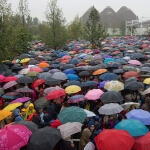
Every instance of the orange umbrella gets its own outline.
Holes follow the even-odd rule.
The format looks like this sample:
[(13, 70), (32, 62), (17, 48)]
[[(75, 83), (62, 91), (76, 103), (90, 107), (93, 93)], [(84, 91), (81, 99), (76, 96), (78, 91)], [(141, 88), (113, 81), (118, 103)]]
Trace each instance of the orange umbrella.
[(107, 72), (107, 69), (99, 69), (95, 71), (91, 74), (94, 75), (99, 75), (104, 73)]
[(42, 62), (44, 63), (40, 63), (39, 62), (38, 67), (43, 68), (48, 68), (50, 65), (47, 63)]
[(7, 110), (1, 110), (0, 113), (0, 121), (11, 115), (11, 112)]
[(80, 63), (76, 65), (77, 67), (80, 66), (85, 66), (89, 63), (83, 62)]
[(141, 76), (136, 72), (132, 71), (128, 71), (130, 72), (125, 72), (123, 75), (124, 78), (137, 77)]

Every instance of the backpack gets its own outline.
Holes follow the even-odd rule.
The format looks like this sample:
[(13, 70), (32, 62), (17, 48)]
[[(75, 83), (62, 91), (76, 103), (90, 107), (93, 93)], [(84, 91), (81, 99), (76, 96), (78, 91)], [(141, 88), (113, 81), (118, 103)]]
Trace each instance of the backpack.
[(39, 119), (40, 121), (40, 118), (38, 114), (34, 113), (30, 115), (29, 115), (27, 119), (25, 120), (28, 121), (32, 121), (34, 116), (37, 116)]

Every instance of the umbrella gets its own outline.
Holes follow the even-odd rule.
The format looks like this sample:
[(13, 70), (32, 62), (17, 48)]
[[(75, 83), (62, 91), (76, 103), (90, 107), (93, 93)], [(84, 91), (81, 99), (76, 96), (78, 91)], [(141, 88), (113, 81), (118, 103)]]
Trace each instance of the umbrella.
[(10, 76), (5, 78), (1, 81), (3, 82), (5, 82), (16, 81), (18, 78), (16, 76)]
[(27, 58), (23, 59), (19, 62), (23, 64), (24, 63), (26, 63), (30, 61), (30, 58)]
[(129, 66), (123, 66), (123, 70), (126, 71), (132, 71), (137, 72), (137, 69), (135, 67)]
[(81, 71), (79, 74), (80, 77), (84, 76), (88, 76), (92, 74), (88, 71)]
[(127, 62), (130, 64), (133, 65), (141, 65), (141, 62), (137, 60), (131, 60)]
[(21, 77), (16, 81), (19, 83), (26, 83), (24, 84), (28, 83), (32, 83), (33, 81), (31, 77), (23, 76)]
[(57, 72), (53, 74), (52, 77), (53, 79), (62, 80), (67, 80), (68, 78), (66, 74), (61, 72)]
[(38, 66), (38, 67), (43, 68), (47, 68), (51, 66), (47, 63), (41, 62), (43, 63), (39, 63)]
[(60, 134), (61, 132), (62, 139), (64, 139), (72, 135), (81, 131), (82, 124), (78, 122), (74, 122), (72, 123), (68, 122), (68, 123), (62, 125), (57, 128), (60, 129)]
[(52, 74), (47, 72), (43, 72), (45, 73), (40, 73), (38, 77), (39, 78), (45, 80), (45, 81), (51, 78)]
[(46, 97), (47, 100), (50, 100), (60, 98), (60, 97), (65, 95), (65, 91), (63, 90), (57, 90), (50, 92)]
[(121, 74), (125, 72), (124, 71), (123, 69), (117, 69), (113, 70), (113, 73), (117, 74)]
[(114, 91), (118, 92), (124, 89), (124, 84), (122, 82), (116, 81), (110, 81), (106, 83), (104, 87), (106, 90), (110, 91)]
[(26, 75), (26, 76), (31, 77), (37, 77), (39, 73), (34, 71), (30, 72), (29, 71)]
[(75, 95), (71, 97), (70, 97), (68, 101), (66, 102), (71, 103), (77, 103), (85, 100), (85, 99), (84, 95)]
[(86, 111), (87, 117), (93, 117), (97, 115), (95, 114), (91, 111), (84, 109), (85, 113)]
[(104, 73), (107, 72), (107, 69), (99, 69), (95, 71), (91, 74), (94, 75), (99, 75)]
[(130, 72), (125, 72), (123, 75), (123, 77), (127, 79), (128, 78), (133, 77), (137, 77), (138, 79), (139, 75), (138, 73), (133, 71), (128, 71)]
[(114, 62), (112, 63), (108, 63), (108, 67), (111, 68), (118, 68), (122, 65), (118, 62)]
[(145, 78), (147, 79), (144, 79), (143, 83), (146, 84), (150, 84), (150, 78)]
[(126, 111), (129, 107), (130, 108), (131, 105), (134, 105), (137, 109), (140, 105), (140, 103), (128, 102), (121, 105)]
[(79, 78), (79, 76), (75, 74), (68, 74), (67, 76), (69, 80), (78, 80)]
[(22, 103), (18, 102), (16, 103), (10, 104), (6, 106), (3, 110), (6, 110), (11, 111), (22, 105)]
[(101, 88), (105, 88), (104, 87), (107, 82), (110, 82), (108, 81), (103, 81), (99, 83), (99, 87)]
[(95, 146), (92, 142), (88, 142), (88, 143), (84, 148), (84, 150), (95, 150)]
[(128, 83), (133, 82), (131, 81), (135, 81), (139, 80), (135, 77), (131, 77), (125, 80), (125, 84)]
[(120, 150), (121, 147), (121, 150), (130, 150), (132, 147), (135, 141), (134, 140), (128, 132), (124, 130), (120, 130), (112, 129), (111, 130), (107, 129), (108, 130), (104, 130), (99, 134), (95, 137), (96, 147), (97, 145), (98, 150)]
[(54, 128), (47, 127), (43, 127), (45, 128), (39, 129), (31, 135), (27, 148), (27, 150), (36, 150), (34, 149), (43, 150), (49, 150), (53, 149), (56, 144), (61, 140), (61, 135), (59, 130)]
[(64, 124), (68, 122), (78, 122), (82, 123), (84, 122), (86, 117), (87, 117), (87, 115), (84, 110), (84, 109), (77, 107), (72, 106), (67, 108), (66, 108), (61, 111), (58, 115), (58, 119)]
[(112, 103), (116, 102), (120, 102), (124, 100), (123, 96), (118, 92), (114, 91), (110, 91), (103, 93), (100, 98), (103, 102), (108, 103), (114, 102)]
[(74, 58), (72, 59), (70, 59), (68, 63), (68, 64), (72, 64), (75, 65), (81, 62), (81, 60)]
[(65, 84), (63, 85), (66, 87), (72, 85), (76, 85), (81, 87), (81, 83), (78, 81), (70, 81)]
[(98, 111), (100, 114), (109, 115), (120, 113), (123, 109), (119, 104), (115, 103), (108, 103), (110, 104), (106, 104), (101, 107), (100, 108)]
[(6, 110), (0, 110), (0, 121), (4, 119), (12, 114), (10, 111)]
[(79, 86), (75, 85), (71, 85), (65, 88), (66, 93), (71, 94), (76, 93), (82, 90), (81, 89)]
[(41, 79), (38, 79), (34, 81), (31, 86), (34, 88), (39, 86), (40, 85), (45, 83), (45, 80)]
[(25, 68), (21, 70), (17, 73), (23, 75), (29, 73), (30, 71), (30, 69), (29, 68)]
[(150, 125), (150, 113), (147, 111), (140, 109), (136, 109), (132, 110), (126, 114), (126, 117), (129, 119), (133, 119), (141, 121), (144, 125)]
[(38, 72), (36, 73), (44, 72), (42, 71), (44, 70), (39, 67), (33, 67), (35, 68), (30, 68), (30, 72)]
[(3, 89), (7, 89), (14, 86), (14, 85), (19, 84), (15, 81), (11, 81), (7, 83), (3, 86)]
[(29, 138), (31, 135), (33, 133), (24, 126), (22, 125), (9, 125), (4, 128), (0, 130), (0, 149), (3, 150), (15, 150), (19, 149), (24, 146), (27, 145)]
[(39, 107), (43, 109), (48, 106), (49, 102), (50, 101), (47, 101), (45, 97), (41, 97), (37, 99), (34, 103), (36, 107)]
[(32, 98), (28, 97), (21, 97), (23, 98), (19, 98), (11, 102), (10, 104), (16, 103), (20, 102), (18, 103), (23, 103), (28, 101)]
[(83, 84), (80, 86), (85, 87), (91, 86), (98, 85), (98, 82), (94, 81), (89, 81), (82, 83)]
[(51, 78), (47, 80), (46, 80), (45, 84), (53, 86), (61, 83), (62, 81), (58, 79), (55, 79)]
[(66, 75), (70, 74), (74, 74), (77, 73), (73, 70), (75, 69), (67, 69), (62, 72), (66, 74)]
[(61, 72), (61, 70), (57, 69), (52, 69), (48, 72), (52, 74), (56, 72)]
[(34, 92), (32, 89), (24, 87), (25, 88), (20, 88), (15, 91), (17, 92), (26, 93), (30, 93)]
[(150, 93), (150, 88), (149, 88), (145, 90), (142, 94), (145, 95)]
[(150, 141), (150, 133), (149, 131), (146, 135), (138, 137), (135, 139), (135, 142), (132, 148), (134, 149), (132, 150), (150, 150), (150, 143), (149, 145)]
[(125, 89), (136, 90), (143, 89), (144, 88), (144, 84), (140, 82), (134, 81), (130, 82), (129, 82), (125, 84)]
[(99, 78), (104, 81), (110, 80), (108, 81), (113, 80), (118, 80), (118, 75), (113, 73), (104, 73), (106, 74), (102, 74)]
[(85, 98), (88, 100), (96, 100), (100, 98), (100, 97), (104, 92), (102, 90), (98, 89), (92, 89), (94, 90), (90, 90), (86, 93)]
[(36, 124), (31, 121), (17, 121), (19, 122), (15, 122), (15, 124), (20, 124), (26, 126), (33, 134), (36, 130), (37, 132), (38, 126)]
[(141, 136), (146, 134), (149, 130), (149, 129), (138, 120), (130, 119), (127, 119), (123, 120), (116, 125), (115, 128), (119, 130), (125, 130), (129, 132), (132, 136)]

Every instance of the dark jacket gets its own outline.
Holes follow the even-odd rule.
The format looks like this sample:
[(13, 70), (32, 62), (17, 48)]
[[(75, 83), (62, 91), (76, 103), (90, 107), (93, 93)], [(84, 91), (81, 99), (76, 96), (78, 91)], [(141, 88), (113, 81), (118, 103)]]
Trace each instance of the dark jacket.
[(40, 126), (41, 120), (40, 119), (40, 115), (39, 114), (35, 112), (33, 116), (32, 122), (38, 125), (39, 128)]
[(50, 120), (55, 120), (57, 117), (57, 107), (55, 103), (54, 102), (50, 102), (49, 107), (49, 116)]
[(60, 150), (76, 150), (76, 149), (75, 145), (73, 148), (71, 145), (71, 141), (69, 141), (61, 140), (60, 145)]

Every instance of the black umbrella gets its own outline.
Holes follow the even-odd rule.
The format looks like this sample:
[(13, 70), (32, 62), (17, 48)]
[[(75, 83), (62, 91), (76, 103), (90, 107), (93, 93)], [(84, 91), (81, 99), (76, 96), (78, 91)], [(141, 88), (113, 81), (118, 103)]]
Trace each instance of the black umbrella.
[(36, 107), (39, 107), (43, 109), (49, 104), (49, 101), (46, 100), (45, 97), (41, 97), (34, 102), (34, 103)]
[(130, 82), (127, 82), (125, 85), (125, 89), (136, 90), (140, 90), (138, 89), (144, 88), (144, 84), (140, 82), (134, 81)]
[(15, 124), (20, 124), (25, 125), (33, 134), (36, 130), (37, 132), (38, 126), (36, 124), (31, 121), (17, 121), (19, 122), (15, 122)]
[(110, 91), (103, 93), (101, 97), (99, 98), (105, 103), (111, 103), (114, 102), (112, 103), (119, 102), (120, 102), (124, 100), (123, 96), (118, 92), (114, 91)]
[(35, 65), (39, 63), (38, 61), (34, 59), (30, 59), (29, 64), (30, 65)]
[(116, 62), (108, 64), (108, 67), (111, 68), (117, 68), (121, 66), (121, 64)]
[(83, 77), (81, 76), (88, 76), (92, 74), (88, 71), (81, 71), (79, 74), (79, 76)]
[(138, 78), (134, 77), (131, 77), (125, 80), (125, 84), (135, 81), (138, 81)]
[(120, 74), (124, 73), (124, 70), (122, 69), (115, 69), (113, 72), (113, 73)]
[(48, 72), (42, 72), (44, 73), (40, 73), (38, 76), (38, 78), (46, 80), (49, 80), (51, 78), (52, 74)]
[(98, 85), (98, 82), (94, 81), (89, 81), (82, 83), (81, 87), (86, 87), (91, 86)]
[(60, 66), (60, 69), (66, 70), (67, 69), (72, 69), (76, 66), (72, 64), (65, 64), (67, 65)]
[(39, 129), (31, 135), (27, 148), (27, 150), (52, 150), (57, 143), (61, 140), (61, 137), (60, 130), (53, 128), (47, 127), (43, 127), (45, 128)]
[(19, 71), (19, 70), (23, 69), (23, 67), (16, 64), (15, 65), (11, 67), (11, 70), (15, 71)]
[(82, 86), (80, 85), (82, 84), (78, 81), (70, 81), (65, 84), (63, 85), (66, 87), (72, 85)]
[(46, 80), (45, 84), (50, 85), (56, 85), (61, 83), (63, 81), (51, 78), (47, 80)]
[(19, 83), (32, 83), (33, 81), (31, 77), (25, 76), (20, 77), (17, 81)]

